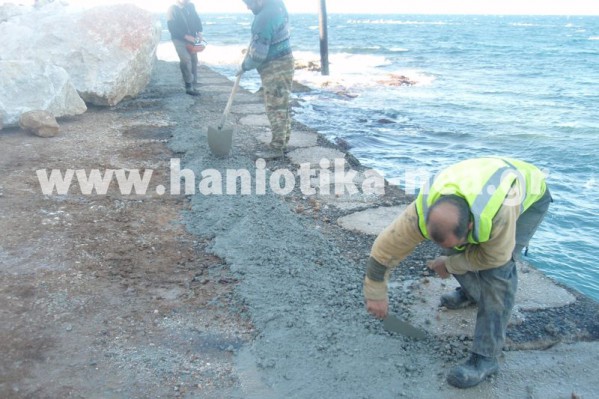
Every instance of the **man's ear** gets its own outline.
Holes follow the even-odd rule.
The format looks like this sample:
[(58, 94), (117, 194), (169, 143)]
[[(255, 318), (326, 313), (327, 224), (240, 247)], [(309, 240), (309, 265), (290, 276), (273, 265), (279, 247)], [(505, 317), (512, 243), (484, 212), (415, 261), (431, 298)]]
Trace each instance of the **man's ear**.
[(468, 225), (468, 231), (472, 231), (473, 227), (473, 223), (471, 220)]

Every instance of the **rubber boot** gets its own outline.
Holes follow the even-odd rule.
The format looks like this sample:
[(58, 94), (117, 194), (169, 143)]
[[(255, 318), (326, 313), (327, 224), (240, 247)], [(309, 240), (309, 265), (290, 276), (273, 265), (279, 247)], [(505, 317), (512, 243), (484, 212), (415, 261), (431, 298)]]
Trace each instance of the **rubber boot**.
[(448, 309), (459, 309), (467, 307), (475, 303), (474, 301), (469, 298), (461, 287), (457, 287), (456, 290), (450, 293), (443, 294), (441, 297), (440, 304)]
[(447, 377), (447, 382), (451, 385), (458, 388), (469, 388), (477, 385), (490, 375), (491, 375), (497, 372), (499, 368), (498, 362), (495, 357), (487, 357), (473, 353), (472, 353), (469, 359), (465, 362), (451, 369)]
[(193, 96), (198, 96), (201, 94), (193, 88), (192, 84), (188, 83), (185, 84), (186, 93)]

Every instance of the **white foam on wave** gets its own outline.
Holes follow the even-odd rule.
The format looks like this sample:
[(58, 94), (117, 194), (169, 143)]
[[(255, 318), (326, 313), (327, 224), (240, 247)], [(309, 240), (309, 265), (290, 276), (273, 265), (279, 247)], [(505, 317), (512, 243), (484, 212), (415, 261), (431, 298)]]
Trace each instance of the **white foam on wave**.
[(354, 19), (346, 21), (349, 24), (363, 24), (382, 25), (386, 24), (395, 25), (449, 25), (449, 22), (439, 21), (407, 21), (403, 20), (383, 19), (378, 19), (374, 20), (368, 19)]
[(592, 177), (584, 183), (583, 187), (586, 189), (591, 189), (597, 187), (597, 182), (595, 178), (593, 177)]
[(507, 24), (510, 26), (519, 27), (531, 27), (538, 26), (537, 24), (533, 23), (516, 22), (515, 23), (511, 23)]

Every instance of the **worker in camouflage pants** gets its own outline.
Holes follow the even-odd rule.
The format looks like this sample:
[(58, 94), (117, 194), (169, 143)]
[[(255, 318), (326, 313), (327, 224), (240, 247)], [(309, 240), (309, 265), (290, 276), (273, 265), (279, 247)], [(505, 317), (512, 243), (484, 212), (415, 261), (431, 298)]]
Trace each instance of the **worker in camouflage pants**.
[(291, 127), (289, 104), (294, 68), (294, 63), (289, 38), (289, 19), (285, 4), (280, 0), (243, 0), (255, 16), (252, 26), (252, 40), (245, 58), (237, 74), (256, 69), (260, 75), (264, 92), (266, 111), (271, 126), (272, 138), (268, 149), (256, 153), (257, 158), (272, 159), (283, 157), (291, 132)]
[(281, 151), (285, 149), (290, 138), (291, 130), (289, 102), (294, 69), (294, 59), (290, 56), (286, 56), (270, 62), (259, 72), (261, 79), (264, 92), (266, 111), (271, 127), (272, 137), (270, 148)]

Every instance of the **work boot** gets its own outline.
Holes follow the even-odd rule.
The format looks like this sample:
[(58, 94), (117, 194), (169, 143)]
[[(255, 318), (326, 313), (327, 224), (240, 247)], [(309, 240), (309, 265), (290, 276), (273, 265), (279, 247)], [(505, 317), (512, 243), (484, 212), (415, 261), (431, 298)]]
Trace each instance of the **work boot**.
[(469, 298), (461, 287), (457, 287), (456, 290), (450, 293), (443, 294), (440, 301), (442, 306), (446, 307), (448, 309), (459, 309), (467, 307), (475, 303), (474, 301)]
[(499, 368), (498, 362), (495, 357), (487, 357), (473, 353), (472, 353), (469, 359), (465, 362), (452, 368), (447, 377), (447, 382), (451, 385), (458, 388), (469, 388), (477, 385), (487, 377), (497, 372)]
[(261, 158), (267, 160), (275, 159), (280, 158), (284, 156), (284, 151), (283, 149), (279, 149), (269, 148), (269, 149), (261, 151), (256, 152), (256, 154), (255, 154), (257, 158)]
[(192, 84), (186, 83), (185, 85), (186, 93), (193, 96), (198, 96), (201, 94), (193, 88)]

